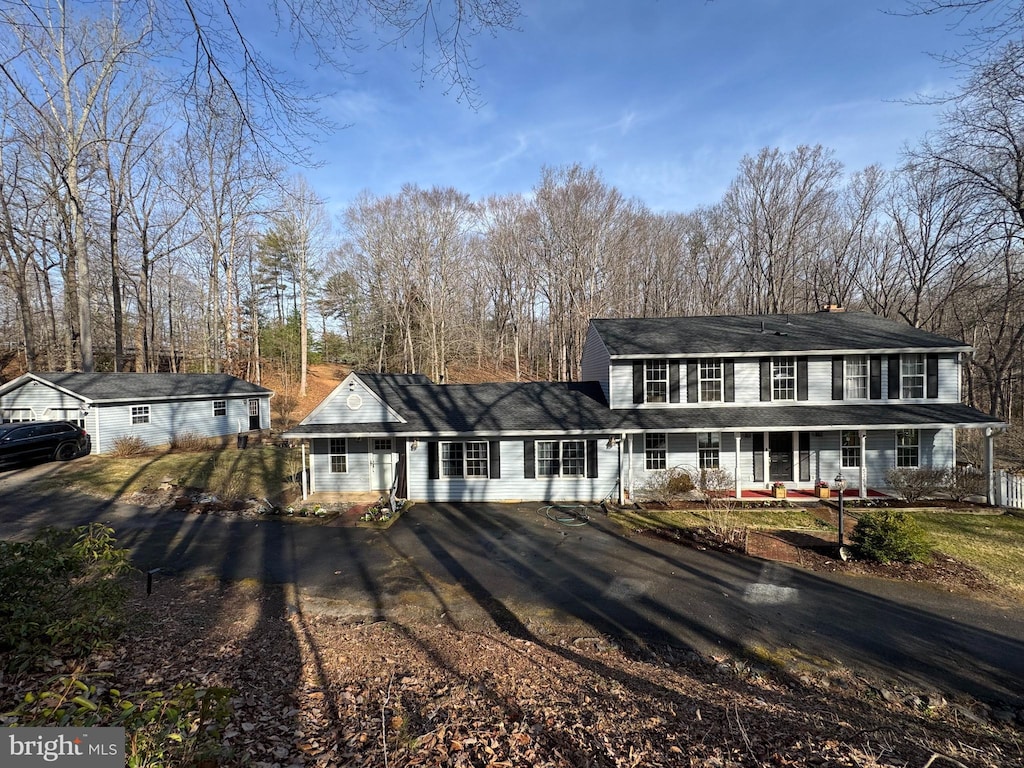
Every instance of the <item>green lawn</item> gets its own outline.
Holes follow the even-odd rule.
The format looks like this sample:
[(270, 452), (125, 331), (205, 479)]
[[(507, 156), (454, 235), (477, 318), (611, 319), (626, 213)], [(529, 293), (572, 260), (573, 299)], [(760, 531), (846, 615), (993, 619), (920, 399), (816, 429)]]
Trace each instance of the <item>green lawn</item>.
[(916, 512), (911, 515), (920, 525), (934, 548), (977, 568), (996, 584), (1024, 597), (1024, 514), (980, 515), (931, 512)]
[(222, 498), (267, 498), (278, 501), (286, 491), (297, 491), (297, 485), (289, 478), (301, 471), (300, 449), (271, 446), (258, 446), (243, 450), (227, 447), (201, 452), (153, 453), (137, 457), (117, 458), (106, 456), (89, 456), (68, 463), (52, 480), (56, 483), (78, 487), (87, 492), (114, 498), (122, 498), (139, 491), (156, 489), (167, 480), (177, 486), (203, 489)]

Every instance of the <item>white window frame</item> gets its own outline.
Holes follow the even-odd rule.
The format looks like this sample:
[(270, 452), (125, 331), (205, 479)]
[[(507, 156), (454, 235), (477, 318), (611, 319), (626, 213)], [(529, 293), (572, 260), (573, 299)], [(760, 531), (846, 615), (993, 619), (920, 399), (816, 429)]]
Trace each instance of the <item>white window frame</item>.
[(722, 361), (718, 359), (711, 359), (698, 361), (698, 396), (699, 402), (724, 402), (724, 367)]
[(926, 391), (926, 362), (925, 355), (920, 353), (905, 353), (900, 356), (900, 399), (924, 399)]
[(131, 406), (130, 414), (132, 426), (151, 424), (151, 409), (149, 405), (140, 405), (138, 406)]
[(389, 452), (393, 451), (393, 442), (391, 438), (373, 438), (373, 451), (378, 453), (383, 452)]
[(791, 356), (772, 358), (771, 366), (772, 394), (772, 401), (789, 402), (797, 400), (797, 369), (796, 358)]
[(869, 399), (869, 365), (867, 356), (861, 355), (844, 357), (844, 394), (846, 399), (855, 400)]
[(918, 468), (920, 464), (920, 452), (921, 442), (919, 429), (904, 429), (895, 431), (895, 462), (897, 468)]
[[(536, 477), (552, 477), (578, 479), (587, 477), (587, 459), (586, 440), (547, 440), (535, 442), (535, 461)], [(578, 463), (580, 472), (572, 472), (566, 471), (566, 466)], [(557, 465), (557, 472), (549, 471)]]
[(440, 477), (445, 478), (486, 479), (489, 475), (489, 444), (485, 441), (446, 441), (440, 443), (439, 455), (440, 471)]
[(4, 409), (2, 416), (2, 423), (26, 423), (35, 421), (35, 417), (33, 409), (29, 408), (11, 408), (9, 409)]
[(721, 433), (717, 432), (702, 432), (698, 434), (698, 465), (700, 469), (716, 469), (720, 468), (721, 441)]
[(861, 442), (859, 430), (840, 430), (841, 468), (859, 468), (861, 463)]
[(227, 415), (227, 400), (214, 400), (212, 403), (212, 413), (213, 417), (222, 417)]
[(328, 460), (329, 472), (332, 474), (344, 474), (348, 472), (348, 461), (347, 438), (328, 438)]
[(653, 432), (649, 433), (645, 433), (645, 469), (648, 471), (663, 471), (667, 469), (667, 433), (659, 432)]
[(645, 403), (669, 403), (669, 361), (654, 361), (644, 362), (644, 387)]

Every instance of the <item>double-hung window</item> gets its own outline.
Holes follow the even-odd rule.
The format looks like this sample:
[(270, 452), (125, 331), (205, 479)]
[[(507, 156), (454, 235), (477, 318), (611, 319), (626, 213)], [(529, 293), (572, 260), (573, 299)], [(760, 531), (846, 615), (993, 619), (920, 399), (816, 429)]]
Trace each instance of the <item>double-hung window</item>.
[(925, 398), (925, 356), (921, 354), (903, 354), (900, 360), (900, 397), (906, 399)]
[(667, 433), (645, 433), (645, 468), (650, 471), (663, 470), (667, 468)]
[(720, 465), (720, 433), (714, 432), (703, 432), (698, 434), (698, 451), (699, 467), (702, 469), (717, 469)]
[(227, 411), (226, 406), (226, 400), (214, 400), (212, 405), (213, 413), (213, 417), (220, 417), (225, 416)]
[(867, 399), (869, 379), (868, 360), (866, 356), (859, 355), (857, 356), (846, 356), (845, 361), (845, 399)]
[(723, 398), (723, 366), (721, 360), (701, 360), (698, 367), (699, 377), (699, 394), (700, 402), (721, 402)]
[(772, 359), (772, 401), (791, 401), (796, 400), (797, 392), (797, 377), (796, 359), (792, 357), (778, 357)]
[(664, 361), (648, 361), (645, 365), (645, 397), (647, 403), (668, 403), (669, 380), (668, 363)]
[(915, 429), (896, 430), (896, 466), (900, 468), (915, 468), (919, 466), (920, 446), (919, 431)]
[(566, 440), (564, 441), (536, 441), (536, 449), (537, 477), (586, 477), (586, 444), (584, 440)]
[(843, 430), (841, 433), (841, 466), (844, 468), (855, 468), (860, 466), (861, 452), (861, 445), (859, 432), (855, 430)]
[(328, 449), (330, 473), (347, 473), (347, 442), (346, 438), (330, 438)]
[(147, 405), (143, 406), (131, 406), (131, 424), (134, 425), (150, 424), (150, 406)]

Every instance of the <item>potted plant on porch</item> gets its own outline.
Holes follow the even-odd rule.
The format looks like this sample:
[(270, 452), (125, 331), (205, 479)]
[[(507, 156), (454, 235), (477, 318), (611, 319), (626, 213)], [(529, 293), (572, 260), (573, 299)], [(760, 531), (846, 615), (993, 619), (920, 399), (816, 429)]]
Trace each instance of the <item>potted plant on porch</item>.
[(827, 499), (831, 498), (831, 488), (827, 482), (819, 480), (815, 485), (815, 492), (817, 497), (823, 499)]
[(771, 487), (771, 491), (773, 498), (780, 499), (785, 499), (787, 496), (787, 490), (785, 485), (780, 481), (775, 481)]

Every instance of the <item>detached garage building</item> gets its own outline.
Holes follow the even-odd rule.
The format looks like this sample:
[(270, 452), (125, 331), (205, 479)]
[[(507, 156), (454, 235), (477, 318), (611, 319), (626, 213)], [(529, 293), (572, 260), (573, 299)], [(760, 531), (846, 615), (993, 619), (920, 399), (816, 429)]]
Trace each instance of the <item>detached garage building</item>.
[(102, 453), (112, 450), (115, 439), (126, 436), (138, 437), (151, 445), (168, 444), (175, 436), (190, 433), (205, 437), (229, 436), (270, 427), (270, 390), (226, 374), (112, 373), (27, 373), (0, 387), (0, 419), (3, 423), (51, 420), (67, 420), (82, 426), (92, 437), (92, 453)]

